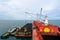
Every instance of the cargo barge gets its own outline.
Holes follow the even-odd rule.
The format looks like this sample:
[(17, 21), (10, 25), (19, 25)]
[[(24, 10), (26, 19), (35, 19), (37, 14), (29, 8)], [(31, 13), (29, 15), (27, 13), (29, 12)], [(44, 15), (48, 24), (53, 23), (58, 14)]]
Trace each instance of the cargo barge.
[(14, 28), (7, 30), (9, 31), (1, 35), (1, 39), (5, 39), (9, 37), (9, 36), (13, 36), (17, 38), (24, 37), (28, 38), (28, 37), (32, 38), (32, 23), (28, 23), (21, 28)]

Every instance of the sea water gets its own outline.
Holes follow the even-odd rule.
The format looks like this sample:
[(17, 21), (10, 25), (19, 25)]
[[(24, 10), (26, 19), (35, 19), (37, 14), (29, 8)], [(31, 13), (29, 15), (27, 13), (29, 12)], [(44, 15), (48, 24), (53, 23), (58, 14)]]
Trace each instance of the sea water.
[[(14, 26), (15, 27), (20, 27), (18, 26), (22, 27), (26, 24), (28, 23), (32, 23), (34, 21), (32, 20), (0, 20), (0, 36), (6, 32), (11, 28)], [(15, 37), (10, 36), (9, 38), (5, 39), (0, 39), (1, 40), (32, 40), (32, 38), (20, 38), (18, 39)], [(56, 25), (60, 27), (60, 20), (49, 20), (49, 24), (51, 24)]]

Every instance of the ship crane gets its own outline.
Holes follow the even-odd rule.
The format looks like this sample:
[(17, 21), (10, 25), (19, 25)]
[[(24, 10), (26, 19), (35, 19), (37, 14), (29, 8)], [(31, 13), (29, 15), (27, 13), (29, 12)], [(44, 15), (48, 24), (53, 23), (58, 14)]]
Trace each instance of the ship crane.
[[(57, 35), (60, 35), (60, 33), (58, 29), (58, 26), (52, 24), (48, 24), (48, 19), (47, 16), (45, 16), (45, 21), (44, 22), (38, 21), (40, 19), (41, 20), (41, 16), (43, 15), (41, 13), (42, 13), (42, 7), (40, 12), (40, 18), (38, 20), (34, 20), (32, 24), (32, 40), (43, 40), (44, 39), (44, 40), (48, 40), (49, 39), (49, 40), (56, 40), (57, 38), (56, 38), (56, 35), (57, 37), (60, 37), (60, 36)], [(34, 18), (33, 16), (31, 15), (32, 18)], [(30, 13), (28, 13), (29, 15)], [(37, 19), (35, 18), (35, 19)], [(55, 38), (54, 37), (55, 37)], [(56, 38), (56, 39), (55, 38)]]
[[(34, 25), (34, 22), (32, 25), (33, 30), (33, 34), (32, 32), (33, 36), (32, 40), (42, 40), (42, 36), (41, 35), (38, 31), (39, 31), (38, 26), (37, 29)], [(33, 17), (30, 13), (26, 12), (24, 13), (28, 14), (33, 18), (39, 21), (42, 20), (41, 19), (42, 14), (41, 16), (42, 10), (42, 9), (41, 7), (40, 14), (40, 18), (38, 18)], [(38, 17), (38, 15), (36, 16)], [(35, 30), (35, 28), (36, 28), (36, 29)], [(40, 20), (39, 20), (39, 19), (40, 19)]]

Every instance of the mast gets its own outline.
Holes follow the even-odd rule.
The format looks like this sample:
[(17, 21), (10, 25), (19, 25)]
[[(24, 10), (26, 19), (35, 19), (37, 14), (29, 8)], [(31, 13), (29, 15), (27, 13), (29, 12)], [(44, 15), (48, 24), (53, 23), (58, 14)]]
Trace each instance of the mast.
[(40, 14), (40, 19), (41, 21), (42, 10), (42, 9), (41, 7)]

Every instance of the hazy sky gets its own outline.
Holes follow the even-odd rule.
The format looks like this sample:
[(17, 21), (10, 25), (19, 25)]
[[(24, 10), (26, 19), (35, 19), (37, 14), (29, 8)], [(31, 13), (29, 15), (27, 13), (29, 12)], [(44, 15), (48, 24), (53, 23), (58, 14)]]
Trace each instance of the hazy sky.
[(39, 13), (38, 14), (40, 13), (40, 8), (43, 8), (42, 15), (47, 15), (50, 20), (55, 20), (53, 19), (57, 20), (56, 19), (60, 20), (60, 0), (0, 0), (0, 20), (23, 20), (27, 19), (25, 20), (34, 19), (32, 17), (24, 13), (27, 12), (34, 14), (33, 16), (37, 18), (37, 16), (35, 14)]

